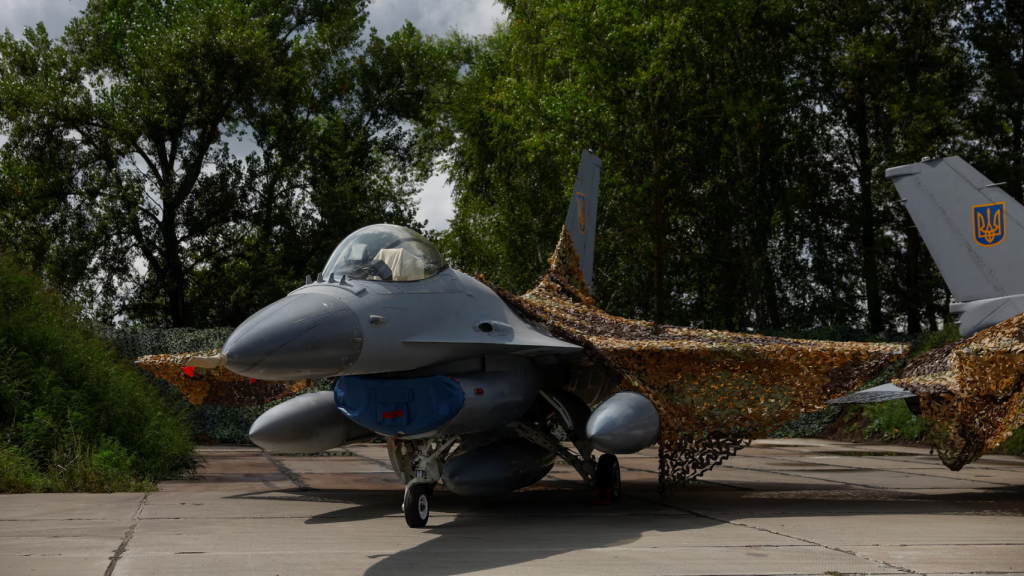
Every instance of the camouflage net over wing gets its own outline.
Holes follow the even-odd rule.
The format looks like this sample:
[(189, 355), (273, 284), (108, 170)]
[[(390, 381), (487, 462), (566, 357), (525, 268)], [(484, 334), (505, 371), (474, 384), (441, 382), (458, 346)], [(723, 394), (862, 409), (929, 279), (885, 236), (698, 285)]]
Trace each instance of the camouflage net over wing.
[(929, 439), (945, 465), (955, 471), (976, 460), (986, 451), (994, 450), (1024, 424), (1024, 313), (980, 332), (962, 341), (938, 348), (910, 361), (893, 384), (916, 393), (921, 399), (922, 414), (926, 419)]
[[(159, 354), (143, 356), (136, 360), (136, 364), (169, 383), (183, 393), (194, 406), (203, 404), (231, 407), (256, 406), (293, 396), (306, 389), (312, 384), (312, 380), (290, 381), (266, 381), (251, 379), (228, 370), (222, 366), (213, 368), (189, 367), (185, 365), (191, 357), (199, 354)], [(201, 354), (214, 357), (220, 350), (212, 350)]]
[(908, 353), (909, 345), (815, 341), (665, 326), (612, 316), (596, 307), (578, 266), (579, 258), (565, 229), (550, 262), (552, 266), (535, 288), (524, 296), (516, 296), (491, 284), (496, 293), (525, 317), (543, 325), (553, 336), (582, 346), (592, 361), (612, 372), (621, 382), (620, 389), (640, 392), (654, 403), (661, 417), (661, 486), (686, 482), (735, 452), (745, 440), (764, 437), (786, 422), (823, 407), (824, 401), (844, 395), (868, 381), (873, 374)]

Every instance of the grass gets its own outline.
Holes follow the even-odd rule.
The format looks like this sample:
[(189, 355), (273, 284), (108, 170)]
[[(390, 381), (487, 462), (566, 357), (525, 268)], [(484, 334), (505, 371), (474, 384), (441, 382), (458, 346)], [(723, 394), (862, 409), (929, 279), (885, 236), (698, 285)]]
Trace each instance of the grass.
[(77, 310), (63, 302), (37, 279), (22, 269), (11, 257), (0, 254), (0, 492), (51, 491), (111, 491), (152, 489), (157, 480), (177, 476), (194, 468), (194, 446), (187, 418), (174, 409), (142, 375), (88, 329)]
[[(886, 402), (863, 405), (851, 408), (844, 417), (847, 421), (857, 418), (867, 423), (860, 432), (865, 439), (875, 439), (884, 441), (903, 440), (912, 442), (925, 441), (926, 423), (923, 417), (914, 415), (903, 400), (894, 400)], [(947, 322), (942, 330), (922, 334), (915, 339), (913, 348), (907, 359), (912, 359), (938, 347), (961, 339), (958, 328), (953, 322)], [(885, 371), (863, 388), (870, 388), (889, 382), (906, 363), (904, 360)], [(856, 421), (851, 427), (857, 427)]]

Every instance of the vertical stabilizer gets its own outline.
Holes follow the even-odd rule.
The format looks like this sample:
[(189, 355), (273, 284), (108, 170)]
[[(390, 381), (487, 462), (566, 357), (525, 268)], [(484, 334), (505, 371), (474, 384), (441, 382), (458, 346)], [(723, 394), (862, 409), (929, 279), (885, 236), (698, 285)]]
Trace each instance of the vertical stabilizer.
[(995, 184), (959, 157), (948, 157), (888, 169), (885, 174), (894, 184), (957, 303), (951, 306), (951, 312), (961, 315), (961, 333), (966, 335), (999, 322), (1024, 311), (1024, 208)]
[(584, 150), (574, 186), (573, 195), (565, 224), (580, 259), (580, 268), (588, 285), (593, 288), (592, 279), (599, 185), (601, 165), (600, 159), (589, 150)]

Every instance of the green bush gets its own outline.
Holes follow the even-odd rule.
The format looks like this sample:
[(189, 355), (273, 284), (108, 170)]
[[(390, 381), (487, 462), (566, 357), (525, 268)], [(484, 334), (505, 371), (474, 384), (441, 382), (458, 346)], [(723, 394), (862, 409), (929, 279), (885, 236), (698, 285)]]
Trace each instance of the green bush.
[(0, 493), (15, 493), (40, 491), (45, 483), (45, 479), (38, 469), (35, 462), (21, 453), (17, 447), (5, 444), (0, 444)]
[(0, 254), (0, 444), (3, 448), (4, 488), (74, 490), (141, 489), (160, 479), (176, 476), (194, 467), (194, 446), (186, 415), (172, 407), (152, 384), (79, 319), (79, 311), (61, 301), (9, 257)]
[(901, 437), (909, 441), (917, 441), (922, 440), (925, 430), (925, 419), (915, 415), (909, 410), (904, 400), (892, 400), (892, 401), (863, 405), (863, 414), (869, 418), (869, 423), (862, 433), (865, 439), (880, 435), (882, 440), (889, 441), (897, 439)]
[[(156, 354), (199, 352), (221, 347), (232, 332), (233, 328), (153, 328), (141, 326), (122, 327), (116, 328), (104, 325), (95, 325), (94, 330), (114, 346), (124, 359), (131, 361), (145, 355)], [(282, 401), (257, 406), (241, 407), (228, 407), (203, 404), (198, 406), (191, 405), (181, 393), (162, 380), (143, 373), (152, 385), (168, 397), (174, 399), (178, 408), (189, 418), (197, 441), (201, 443), (249, 443), (248, 431), (253, 422), (263, 413)], [(303, 393), (332, 389), (335, 379), (321, 379)]]
[(995, 452), (998, 454), (1013, 455), (1024, 456), (1024, 427), (1015, 431), (1013, 435), (1002, 444)]

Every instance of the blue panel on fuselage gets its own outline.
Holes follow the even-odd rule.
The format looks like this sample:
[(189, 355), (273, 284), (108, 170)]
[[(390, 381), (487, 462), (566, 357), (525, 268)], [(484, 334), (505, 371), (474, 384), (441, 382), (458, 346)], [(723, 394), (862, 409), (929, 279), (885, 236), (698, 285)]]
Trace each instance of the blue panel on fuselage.
[(388, 378), (357, 376), (343, 376), (338, 379), (334, 392), (336, 406), (351, 420), (379, 434), (387, 436), (415, 436), (439, 429), (457, 416), (464, 405), (465, 397), (462, 388), (458, 382), (448, 376), (437, 375), (417, 378)]

